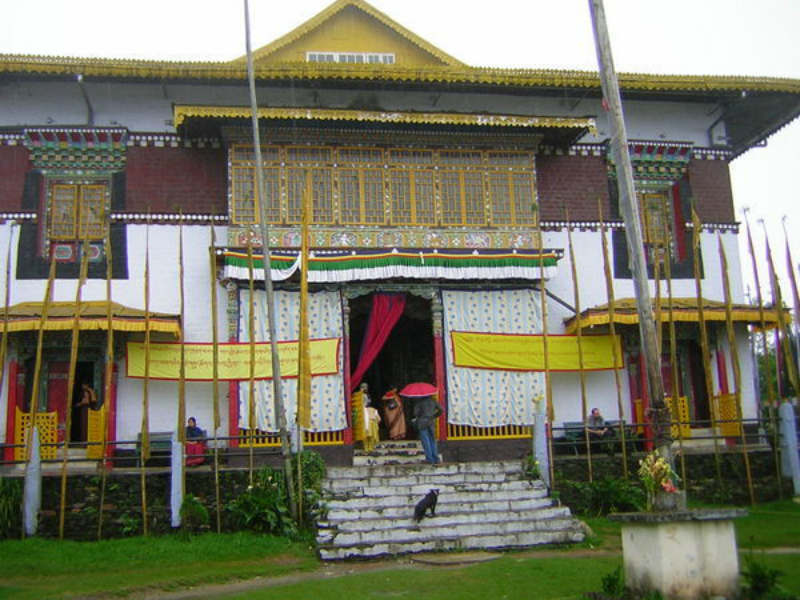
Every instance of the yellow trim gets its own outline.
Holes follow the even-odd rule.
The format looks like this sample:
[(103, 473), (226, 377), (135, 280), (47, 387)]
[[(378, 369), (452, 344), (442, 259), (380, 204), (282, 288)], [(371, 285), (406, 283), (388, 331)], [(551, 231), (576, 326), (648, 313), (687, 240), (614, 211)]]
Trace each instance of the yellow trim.
[(493, 427), (477, 427), (473, 426), (448, 423), (447, 427), (448, 429), (447, 440), (467, 440), (510, 439), (526, 439), (530, 438), (532, 434), (530, 426), (514, 425), (505, 425)]
[[(601, 89), (598, 73), (591, 71), (544, 69), (517, 69), (462, 66), (446, 67), (413, 68), (394, 65), (381, 66), (334, 63), (286, 63), (273, 65), (265, 65), (256, 69), (256, 77), (261, 80), (310, 79), (347, 79), (389, 81), (464, 83), (526, 87), (583, 88)], [(225, 62), (179, 62), (144, 60), (18, 55), (0, 55), (0, 72), (51, 75), (73, 75), (77, 72), (87, 76), (156, 79), (209, 79), (246, 80), (246, 67), (237, 61)], [(726, 91), (775, 92), (800, 94), (800, 79), (744, 76), (674, 75), (619, 73), (620, 87), (624, 90), (665, 91), (679, 91), (705, 93)]]
[[(609, 316), (606, 305), (600, 305), (584, 311), (578, 321), (574, 316), (565, 323), (565, 333), (570, 334), (574, 333), (579, 325), (583, 329), (609, 324)], [(692, 298), (674, 298), (673, 303), (672, 317), (674, 322), (699, 322), (699, 314), (697, 308), (697, 301)], [(639, 323), (639, 319), (633, 299), (622, 299), (615, 302), (614, 322), (623, 325), (635, 325)], [(758, 308), (747, 305), (734, 305), (732, 312), (732, 320), (756, 324), (760, 323), (760, 316)], [(704, 321), (726, 321), (725, 303), (703, 299)], [(764, 309), (764, 316), (767, 326), (776, 325), (778, 318), (777, 312), (773, 309)], [(661, 322), (669, 322), (668, 299), (662, 299)]]
[[(42, 302), (28, 302), (14, 305), (8, 308), (9, 319), (7, 328), (8, 332), (35, 331), (41, 328)], [(108, 326), (107, 313), (108, 301), (88, 301), (79, 303), (79, 329), (84, 330), (106, 330)], [(145, 311), (131, 308), (112, 302), (111, 305), (113, 329), (119, 331), (142, 332), (146, 330)], [(76, 305), (72, 302), (50, 302), (48, 309), (48, 318), (44, 325), (44, 331), (64, 331), (72, 329)], [(150, 312), (149, 327), (151, 331), (169, 333), (178, 338), (181, 329), (179, 318), (175, 315)]]
[[(304, 431), (303, 433), (305, 446), (323, 446), (344, 445), (344, 430), (333, 431), (314, 432)], [(254, 433), (253, 440), (253, 447), (277, 447), (281, 445), (280, 435), (276, 433), (263, 432), (258, 430)], [(248, 439), (249, 433), (247, 429), (240, 429), (240, 436), (245, 439), (240, 440), (240, 447), (250, 447)]]
[[(259, 118), (274, 119), (351, 121), (385, 123), (426, 124), (476, 126), (492, 126), (534, 128), (540, 127), (557, 128), (586, 128), (596, 133), (594, 118), (544, 117), (492, 114), (435, 113), (417, 112), (348, 110), (304, 108), (261, 108), (258, 112)], [(175, 105), (174, 110), (174, 123), (177, 128), (189, 117), (210, 118), (251, 118), (251, 108), (240, 106), (197, 106)]]

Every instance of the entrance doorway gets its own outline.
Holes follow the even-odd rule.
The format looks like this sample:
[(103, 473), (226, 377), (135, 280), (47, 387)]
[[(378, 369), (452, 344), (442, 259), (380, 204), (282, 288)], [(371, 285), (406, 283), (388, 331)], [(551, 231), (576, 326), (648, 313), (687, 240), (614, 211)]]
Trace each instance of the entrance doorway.
[[(363, 377), (369, 388), (369, 394), (376, 407), (380, 410), (380, 405), (377, 401), (393, 386), (400, 389), (408, 383), (420, 381), (435, 383), (434, 360), (434, 349), (430, 300), (407, 294), (404, 310), (402, 314), (376, 358)], [(352, 369), (357, 364), (372, 305), (372, 295), (355, 298), (350, 301), (350, 363)], [(412, 406), (407, 400), (404, 405), (407, 427), (406, 439), (416, 439), (417, 434), (410, 425)], [(385, 439), (387, 435), (383, 424), (381, 424), (381, 438)]]

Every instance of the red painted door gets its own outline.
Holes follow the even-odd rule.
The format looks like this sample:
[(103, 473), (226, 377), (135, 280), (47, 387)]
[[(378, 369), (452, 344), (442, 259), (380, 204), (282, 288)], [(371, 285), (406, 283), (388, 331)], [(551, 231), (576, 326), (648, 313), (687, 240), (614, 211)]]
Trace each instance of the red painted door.
[(56, 412), (58, 421), (57, 430), (57, 440), (62, 443), (65, 439), (67, 410), (71, 410), (71, 394), (68, 390), (69, 362), (49, 362), (47, 366), (47, 408), (48, 412)]

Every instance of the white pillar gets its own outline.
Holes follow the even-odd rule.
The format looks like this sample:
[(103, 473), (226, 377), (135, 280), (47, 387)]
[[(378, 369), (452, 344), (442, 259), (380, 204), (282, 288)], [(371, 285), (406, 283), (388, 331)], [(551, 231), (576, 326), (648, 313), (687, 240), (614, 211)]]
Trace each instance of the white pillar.
[(174, 529), (181, 526), (180, 510), (182, 505), (184, 493), (183, 486), (184, 454), (183, 444), (178, 440), (178, 432), (174, 431), (172, 436), (171, 445), (171, 488), (170, 493), (171, 525)]
[[(30, 443), (30, 457), (26, 465), (23, 502), (23, 525), (26, 536), (34, 536), (37, 532), (39, 514), (41, 507), (41, 492), (42, 480), (41, 463), (40, 440), (38, 426), (33, 426)], [(64, 451), (68, 451), (65, 446)]]

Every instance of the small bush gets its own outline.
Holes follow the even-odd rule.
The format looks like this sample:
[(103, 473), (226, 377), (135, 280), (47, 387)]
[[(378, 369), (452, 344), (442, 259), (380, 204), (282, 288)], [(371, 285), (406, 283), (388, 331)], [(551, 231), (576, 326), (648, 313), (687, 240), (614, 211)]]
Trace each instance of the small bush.
[(285, 480), (283, 473), (266, 466), (256, 474), (253, 485), (249, 487), (225, 508), (232, 517), (237, 528), (250, 530), (259, 533), (269, 533), (293, 538), (297, 532), (297, 527), (291, 517), (287, 502), (287, 494)]
[(0, 478), (0, 539), (5, 539), (19, 537), (21, 533), (22, 517), (21, 513), (23, 492), (21, 480), (16, 478)]
[(191, 494), (187, 494), (184, 498), (180, 508), (181, 528), (183, 535), (187, 538), (194, 532), (196, 532), (208, 526), (209, 522), (209, 516), (208, 511), (198, 498)]
[(748, 600), (789, 600), (796, 599), (796, 597), (786, 593), (778, 582), (783, 573), (779, 570), (771, 568), (755, 560), (751, 554), (745, 557), (745, 568), (741, 574), (744, 581), (742, 588), (742, 597)]
[(642, 510), (645, 504), (645, 494), (642, 488), (637, 484), (624, 479), (606, 477), (590, 482), (566, 481), (564, 486), (569, 498), (565, 500), (572, 510), (579, 514), (590, 516), (602, 516), (612, 512), (628, 512)]
[(530, 454), (523, 459), (523, 476), (527, 479), (533, 481), (537, 480), (541, 478), (541, 474), (539, 462), (534, 455)]

